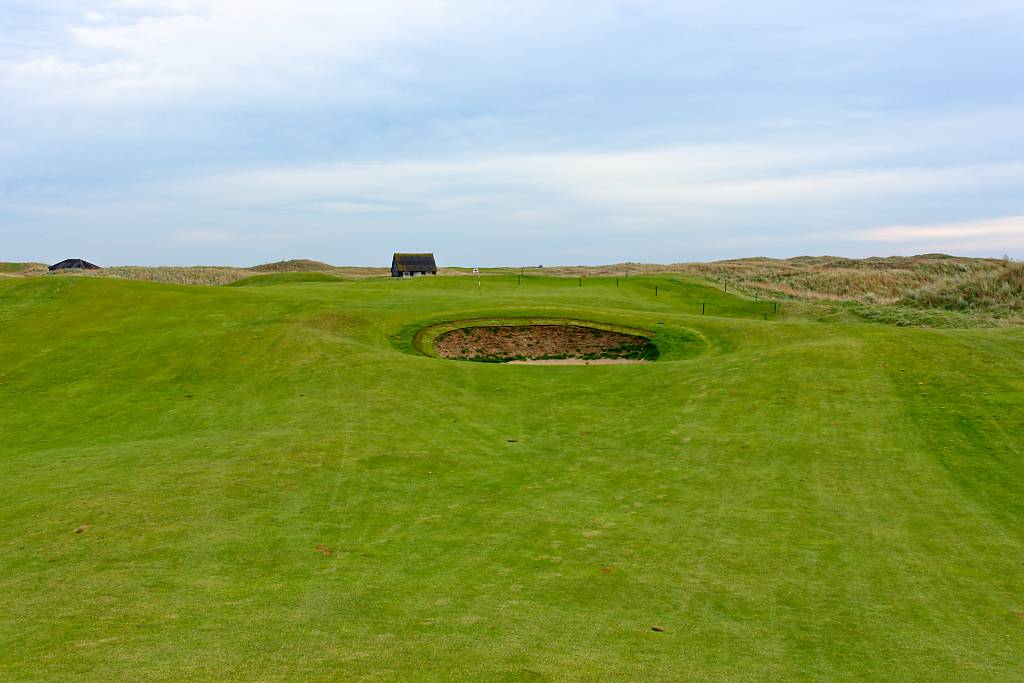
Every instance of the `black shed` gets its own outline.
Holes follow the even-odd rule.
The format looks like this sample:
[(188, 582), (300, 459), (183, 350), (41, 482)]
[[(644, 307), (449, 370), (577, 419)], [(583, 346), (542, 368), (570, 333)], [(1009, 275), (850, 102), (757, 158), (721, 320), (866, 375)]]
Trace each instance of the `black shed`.
[(394, 253), (391, 268), (391, 273), (392, 277), (409, 277), (427, 275), (436, 275), (437, 269), (433, 253)]
[(100, 269), (100, 267), (82, 259), (67, 259), (58, 263), (48, 267), (49, 271), (69, 269), (83, 269), (87, 270)]

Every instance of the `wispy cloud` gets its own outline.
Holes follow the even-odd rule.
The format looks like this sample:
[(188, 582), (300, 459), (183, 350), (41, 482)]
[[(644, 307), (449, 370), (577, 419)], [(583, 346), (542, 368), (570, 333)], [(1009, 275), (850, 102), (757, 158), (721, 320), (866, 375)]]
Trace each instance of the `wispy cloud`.
[(969, 221), (923, 225), (908, 225), (886, 226), (860, 231), (856, 234), (856, 239), (885, 244), (907, 251), (923, 251), (922, 246), (927, 246), (929, 251), (942, 251), (972, 253), (986, 253), (993, 255), (1010, 252), (1020, 254), (1024, 249), (1024, 215)]
[(878, 227), (860, 232), (858, 236), (863, 239), (879, 241), (899, 241), (922, 240), (938, 238), (961, 238), (1001, 236), (1005, 235), (1018, 237), (1024, 240), (1024, 216), (1012, 216), (986, 220), (928, 225), (911, 225)]
[(698, 207), (781, 206), (808, 201), (842, 203), (932, 193), (962, 193), (981, 188), (1018, 187), (1024, 184), (1024, 163), (1002, 163), (960, 166), (832, 169), (808, 170), (820, 157), (817, 149), (804, 156), (763, 145), (719, 147), (710, 146), (629, 152), (499, 156), (480, 159), (390, 163), (293, 165), (203, 176), (184, 182), (178, 190), (194, 196), (248, 206), (285, 205), (308, 203), (369, 211), (393, 211), (397, 208), (438, 210), (476, 200), (502, 198), (510, 206), (529, 197), (592, 205), (610, 209), (645, 209)]

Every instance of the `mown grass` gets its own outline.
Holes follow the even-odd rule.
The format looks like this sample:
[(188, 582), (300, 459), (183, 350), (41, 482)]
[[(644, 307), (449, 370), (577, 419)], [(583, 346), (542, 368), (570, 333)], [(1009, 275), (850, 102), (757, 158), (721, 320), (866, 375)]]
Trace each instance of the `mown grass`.
[[(494, 276), (401, 281), (287, 282), (271, 287), (204, 288), (98, 278), (55, 277), (0, 280), (0, 679), (13, 680), (861, 680), (1004, 681), (1024, 679), (1024, 442), (1024, 328), (945, 330), (813, 321), (794, 303), (766, 321), (765, 305), (686, 278), (584, 279)], [(563, 317), (655, 331), (662, 359), (646, 365), (549, 367), (450, 362), (425, 356), (411, 348), (416, 329), (428, 323), (507, 316)]]
[(251, 286), (266, 286), (280, 284), (312, 282), (340, 282), (344, 278), (320, 272), (291, 272), (283, 271), (249, 277), (231, 282), (228, 286), (244, 287)]

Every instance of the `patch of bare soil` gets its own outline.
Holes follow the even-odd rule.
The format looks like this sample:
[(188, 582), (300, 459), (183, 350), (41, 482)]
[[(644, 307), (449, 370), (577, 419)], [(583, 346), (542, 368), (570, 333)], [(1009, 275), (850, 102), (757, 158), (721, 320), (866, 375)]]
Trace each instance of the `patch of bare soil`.
[(640, 364), (650, 362), (642, 359), (600, 358), (587, 360), (579, 358), (567, 358), (565, 359), (521, 360), (513, 360), (508, 362), (508, 364), (524, 365), (555, 365), (559, 366), (572, 365), (611, 365)]
[(644, 337), (577, 325), (538, 325), (467, 327), (444, 333), (435, 340), (435, 350), (443, 358), (496, 362), (574, 361), (579, 364), (586, 362), (597, 364), (601, 361), (629, 361), (652, 360), (657, 354), (656, 348), (650, 340)]

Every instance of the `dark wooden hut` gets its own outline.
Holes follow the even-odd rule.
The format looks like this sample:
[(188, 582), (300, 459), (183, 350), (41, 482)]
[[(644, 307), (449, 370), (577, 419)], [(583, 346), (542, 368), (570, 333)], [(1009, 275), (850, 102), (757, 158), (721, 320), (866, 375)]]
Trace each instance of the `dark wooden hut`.
[(100, 269), (100, 267), (82, 259), (67, 259), (58, 263), (48, 267), (49, 271), (52, 271), (68, 269), (82, 269), (87, 270)]
[(392, 277), (409, 277), (427, 275), (436, 275), (437, 269), (433, 253), (394, 253), (391, 268), (391, 273)]

